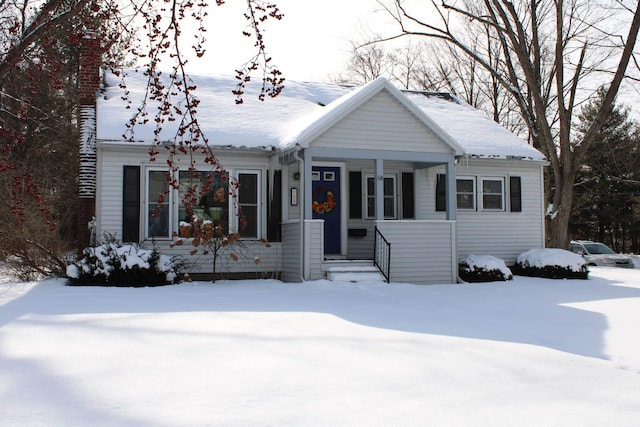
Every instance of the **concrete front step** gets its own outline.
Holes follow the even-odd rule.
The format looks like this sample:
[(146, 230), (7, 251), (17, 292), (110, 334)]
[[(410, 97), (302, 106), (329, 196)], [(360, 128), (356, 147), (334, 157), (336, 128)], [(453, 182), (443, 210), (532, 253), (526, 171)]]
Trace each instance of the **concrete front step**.
[(385, 280), (379, 270), (369, 261), (341, 261), (339, 262), (328, 262), (323, 265), (328, 280), (337, 281), (357, 282), (370, 281), (380, 282)]
[(327, 279), (333, 281), (354, 282), (385, 282), (385, 280), (381, 273), (379, 271), (375, 272), (349, 272), (331, 273), (327, 272)]

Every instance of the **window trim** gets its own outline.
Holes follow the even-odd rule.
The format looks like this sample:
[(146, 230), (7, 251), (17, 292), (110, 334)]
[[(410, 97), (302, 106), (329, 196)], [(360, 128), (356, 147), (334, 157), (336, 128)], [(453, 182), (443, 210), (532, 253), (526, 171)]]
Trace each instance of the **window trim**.
[[(173, 239), (174, 234), (178, 232), (179, 228), (179, 212), (180, 202), (178, 189), (171, 188), (168, 194), (165, 202), (169, 208), (168, 237), (155, 237), (150, 235), (149, 230), (149, 223), (150, 215), (149, 208), (150, 204), (155, 203), (149, 194), (150, 174), (153, 172), (158, 172), (167, 173), (167, 168), (147, 166), (144, 169), (143, 197), (141, 197), (141, 207), (144, 221), (143, 240), (156, 240), (169, 241)], [(265, 170), (260, 168), (232, 167), (226, 167), (225, 171), (229, 177), (237, 182), (240, 174), (255, 174), (257, 177), (256, 192), (257, 190), (257, 237), (242, 237), (242, 239), (249, 240), (258, 240), (264, 237), (263, 235), (266, 231), (266, 214), (264, 205), (265, 189)], [(229, 197), (229, 216), (228, 220), (229, 228), (229, 233), (239, 232), (239, 217), (237, 214), (240, 204), (236, 194)], [(198, 165), (195, 170), (204, 173), (212, 172), (204, 165)], [(178, 181), (181, 172), (190, 172), (186, 169), (182, 170), (177, 171), (178, 175)]]
[[(503, 212), (506, 210), (505, 195), (506, 188), (505, 187), (505, 177), (489, 176), (480, 177), (479, 198), (482, 203), (481, 210), (491, 212)], [(483, 185), (485, 181), (496, 181), (501, 183), (500, 200), (500, 208), (486, 208), (484, 198), (485, 194), (490, 195), (496, 195), (499, 193), (485, 193), (484, 190), (484, 185)]]
[[(455, 191), (456, 199), (456, 209), (463, 211), (476, 211), (478, 205), (477, 190), (478, 192), (477, 185), (477, 177), (473, 176), (456, 176), (456, 193)], [(473, 187), (471, 193), (463, 192), (465, 193), (458, 192), (457, 185), (458, 181), (471, 181)], [(471, 195), (471, 198), (473, 205), (472, 207), (459, 207), (458, 200), (458, 195), (460, 194), (467, 195)]]
[[(233, 169), (233, 178), (239, 184), (239, 177), (241, 174), (250, 175), (256, 175), (257, 179), (256, 186), (256, 207), (257, 211), (256, 214), (257, 220), (255, 237), (242, 237), (242, 239), (253, 240), (262, 238), (264, 229), (263, 222), (265, 216), (263, 210), (263, 173), (261, 169), (253, 169), (240, 168), (236, 169)], [(238, 190), (237, 198), (235, 198), (230, 213), (233, 217), (233, 221), (230, 221), (230, 232), (240, 232), (240, 228), (238, 210), (241, 206), (240, 201), (239, 194), (242, 190), (241, 186)]]
[[(398, 185), (398, 173), (393, 172), (383, 174), (384, 179), (390, 178), (393, 179), (393, 196), (387, 196), (383, 195), (383, 199), (393, 199), (393, 206), (394, 216), (384, 216), (384, 220), (394, 220), (399, 218), (398, 201), (399, 192)], [(363, 218), (369, 220), (375, 219), (375, 211), (373, 216), (369, 216), (368, 207), (369, 198), (373, 199), (375, 204), (375, 194), (369, 195), (368, 190), (368, 180), (373, 179), (375, 185), (375, 175), (372, 173), (363, 173), (364, 179), (362, 180), (364, 200), (363, 207)], [(383, 190), (384, 192), (384, 185)]]
[(158, 172), (165, 174), (167, 173), (166, 169), (149, 167), (145, 169), (144, 180), (145, 180), (144, 187), (144, 199), (143, 203), (144, 215), (144, 240), (171, 240), (175, 229), (173, 223), (175, 217), (174, 212), (174, 200), (173, 198), (174, 190), (170, 188), (167, 196), (167, 200), (163, 203), (167, 204), (169, 216), (168, 223), (168, 235), (159, 237), (157, 236), (151, 236), (149, 232), (150, 216), (150, 205), (153, 203), (157, 203), (157, 200), (152, 200), (150, 193), (151, 173)]

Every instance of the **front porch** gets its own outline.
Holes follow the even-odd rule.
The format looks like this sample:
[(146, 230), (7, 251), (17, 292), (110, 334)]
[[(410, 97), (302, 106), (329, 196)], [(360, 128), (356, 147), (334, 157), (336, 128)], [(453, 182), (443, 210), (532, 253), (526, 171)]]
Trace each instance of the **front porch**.
[[(390, 282), (403, 282), (420, 284), (455, 283), (457, 278), (456, 222), (449, 220), (384, 220), (375, 222), (375, 226), (388, 243), (389, 251), (388, 262), (385, 258), (384, 245), (377, 245), (371, 248), (373, 257), (365, 264), (362, 259), (356, 260), (345, 259), (340, 262), (341, 267), (354, 266), (358, 268), (346, 268), (342, 271), (363, 271), (370, 272), (375, 270), (362, 268), (374, 265), (374, 259), (380, 259), (380, 270), (386, 270)], [(293, 282), (331, 278), (327, 273), (331, 266), (337, 266), (336, 261), (324, 256), (324, 220), (312, 220), (302, 221), (290, 221), (283, 223), (283, 280)], [(376, 251), (383, 252), (376, 255)]]
[[(456, 160), (465, 153), (459, 144), (396, 88), (384, 79), (379, 79), (329, 106), (321, 115), (312, 117), (286, 139), (278, 156), (283, 172), (283, 202), (283, 279), (296, 281), (324, 278), (323, 262), (329, 259), (377, 260), (375, 239), (379, 232), (389, 243), (391, 249), (388, 268), (391, 280), (419, 283), (453, 283), (456, 276)], [(436, 177), (438, 173), (445, 177), (438, 187), (443, 205), (436, 208)]]
[[(283, 192), (288, 195), (283, 202), (283, 279), (287, 281), (313, 280), (332, 277), (331, 271), (340, 268), (327, 265), (334, 260), (342, 260), (344, 269), (352, 261), (352, 272), (354, 262), (368, 261), (368, 268), (376, 264), (388, 280), (416, 283), (456, 283), (457, 261), (455, 224), (455, 157), (453, 153), (432, 153), (377, 150), (321, 148), (306, 148), (281, 157), (283, 164)], [(436, 171), (444, 172), (446, 177), (444, 187), (446, 204), (443, 212), (435, 212)], [(391, 256), (379, 252), (387, 250), (375, 240), (387, 240)]]

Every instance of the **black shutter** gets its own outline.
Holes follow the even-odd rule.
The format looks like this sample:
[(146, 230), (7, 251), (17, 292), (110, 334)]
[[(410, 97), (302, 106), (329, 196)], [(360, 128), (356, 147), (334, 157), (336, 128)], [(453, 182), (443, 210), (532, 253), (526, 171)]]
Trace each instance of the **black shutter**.
[(123, 242), (138, 242), (140, 234), (140, 166), (123, 166), (123, 206), (122, 229), (122, 238)]
[(446, 211), (446, 174), (437, 174), (436, 187), (436, 211)]
[(415, 218), (414, 186), (414, 174), (409, 172), (402, 172), (402, 219), (411, 219)]
[(516, 176), (512, 176), (510, 179), (510, 206), (512, 212), (521, 212), (522, 210), (521, 182), (521, 177)]
[(362, 176), (361, 172), (357, 171), (349, 171), (349, 219), (362, 219)]
[(267, 186), (267, 195), (272, 194), (272, 199), (268, 202), (267, 223), (267, 239), (272, 242), (281, 242), (282, 203), (282, 174), (280, 170), (275, 170), (273, 178), (273, 190), (271, 194), (270, 187), (271, 183), (268, 179)]

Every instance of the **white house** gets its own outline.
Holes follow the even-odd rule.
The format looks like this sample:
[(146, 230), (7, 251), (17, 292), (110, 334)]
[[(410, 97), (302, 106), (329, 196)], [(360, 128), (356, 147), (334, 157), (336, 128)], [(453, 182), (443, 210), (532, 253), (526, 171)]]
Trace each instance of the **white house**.
[[(544, 247), (543, 171), (546, 161), (541, 153), (476, 110), (446, 94), (401, 91), (383, 77), (356, 89), (328, 84), (286, 82), (283, 92), (276, 98), (261, 102), (249, 87), (240, 106), (230, 92), (236, 87), (235, 78), (196, 76), (199, 121), (223, 169), (215, 172), (198, 151), (173, 160), (181, 185), (198, 181), (199, 191), (209, 196), (193, 202), (193, 211), (226, 230), (241, 232), (243, 246), (232, 259), (224, 255), (218, 264), (218, 272), (263, 275), (273, 274), (291, 283), (334, 276), (336, 271), (379, 269), (392, 281), (418, 283), (456, 283), (458, 258), (470, 254), (489, 254), (504, 259), (507, 264), (514, 263), (517, 255), (529, 249)], [(180, 190), (169, 189), (160, 203), (157, 196), (166, 188), (167, 152), (161, 146), (155, 162), (149, 157), (156, 125), (136, 125), (132, 143), (123, 138), (132, 114), (123, 98), (122, 77), (106, 74), (97, 98), (95, 119), (87, 120), (83, 128), (86, 147), (95, 151), (95, 234), (99, 237), (106, 233), (147, 246), (154, 244), (165, 252), (183, 255), (194, 273), (212, 271), (211, 255), (188, 255), (193, 248), (179, 226), (189, 220)], [(125, 79), (128, 99), (137, 107), (147, 83), (141, 74), (129, 70)], [(175, 137), (174, 121), (162, 124), (161, 142)], [(240, 184), (235, 197), (229, 195), (229, 179)], [(188, 170), (192, 154), (201, 176)], [(241, 208), (245, 221), (240, 220), (236, 209)], [(183, 244), (175, 246), (177, 235)]]

